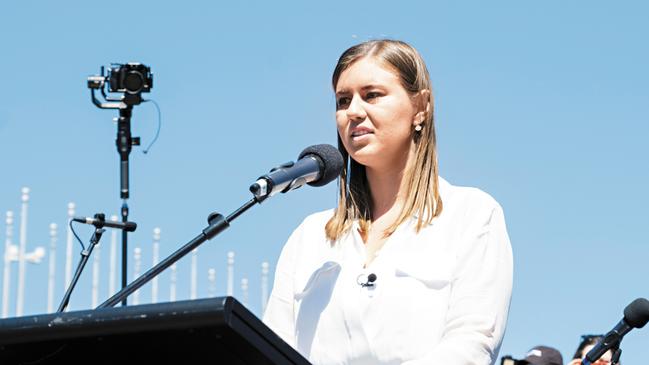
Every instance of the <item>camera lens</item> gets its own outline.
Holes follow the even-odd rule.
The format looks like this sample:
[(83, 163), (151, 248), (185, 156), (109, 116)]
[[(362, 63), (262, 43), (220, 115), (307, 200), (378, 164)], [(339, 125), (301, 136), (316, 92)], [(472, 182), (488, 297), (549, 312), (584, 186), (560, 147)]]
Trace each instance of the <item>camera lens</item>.
[(131, 71), (127, 73), (127, 74), (124, 80), (124, 86), (127, 92), (131, 93), (135, 93), (140, 92), (144, 85), (144, 78), (142, 74), (136, 71)]

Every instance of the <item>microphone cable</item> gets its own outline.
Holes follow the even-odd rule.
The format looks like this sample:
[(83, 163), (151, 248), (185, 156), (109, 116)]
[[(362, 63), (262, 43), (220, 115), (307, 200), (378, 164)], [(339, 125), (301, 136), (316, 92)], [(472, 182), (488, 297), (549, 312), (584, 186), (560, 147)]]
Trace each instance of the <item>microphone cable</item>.
[(69, 226), (71, 230), (71, 231), (81, 246), (82, 247), (82, 251), (85, 251), (86, 249), (86, 248), (79, 236), (77, 234), (73, 227), (72, 223), (74, 222), (71, 218), (69, 221)]

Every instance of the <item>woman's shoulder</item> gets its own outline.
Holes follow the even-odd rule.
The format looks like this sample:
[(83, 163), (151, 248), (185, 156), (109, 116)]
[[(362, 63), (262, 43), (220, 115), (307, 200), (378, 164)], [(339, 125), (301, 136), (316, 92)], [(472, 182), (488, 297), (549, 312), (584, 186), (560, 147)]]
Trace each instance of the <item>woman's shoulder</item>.
[(310, 214), (304, 218), (300, 225), (296, 228), (296, 232), (304, 232), (312, 234), (315, 232), (324, 232), (324, 227), (334, 214), (334, 209), (329, 209), (320, 211)]
[(313, 213), (304, 218), (302, 224), (313, 225), (325, 225), (328, 221), (332, 217), (334, 213), (334, 208), (329, 209)]
[(461, 207), (472, 208), (470, 209), (483, 208), (489, 210), (497, 208), (500, 209), (500, 204), (488, 193), (476, 187), (453, 185), (446, 180), (440, 177), (439, 180), (440, 181), (439, 186), (440, 193), (445, 209), (448, 205), (449, 208), (454, 207), (456, 208)]
[(499, 216), (504, 214), (501, 205), (491, 195), (484, 191), (475, 187), (459, 186), (453, 185), (445, 180), (440, 178), (440, 193), (443, 205), (442, 213), (441, 217), (446, 218), (445, 220), (453, 222), (462, 222), (464, 227), (473, 225), (482, 226), (490, 222), (494, 215)]
[(466, 244), (457, 247), (465, 252), (475, 249), (476, 237), (486, 237), (485, 232), (493, 232), (491, 236), (500, 243), (493, 247), (511, 247), (508, 239), (504, 213), (500, 204), (489, 194), (478, 188), (452, 185), (444, 180), (440, 185), (443, 207), (439, 222), (445, 227), (449, 228), (451, 232), (459, 235)]
[(326, 245), (327, 240), (325, 232), (325, 227), (328, 221), (333, 215), (334, 209), (329, 209), (307, 215), (303, 220), (293, 231), (285, 245), (285, 250), (292, 251), (297, 254), (303, 251), (305, 247), (309, 247), (309, 251), (313, 251), (313, 247), (328, 247), (331, 245)]

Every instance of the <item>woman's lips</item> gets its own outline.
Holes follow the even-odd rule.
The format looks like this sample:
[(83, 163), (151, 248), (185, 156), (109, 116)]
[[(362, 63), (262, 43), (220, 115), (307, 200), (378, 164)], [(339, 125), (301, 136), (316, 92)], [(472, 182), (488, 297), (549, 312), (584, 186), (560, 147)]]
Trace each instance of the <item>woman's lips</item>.
[(367, 137), (368, 135), (373, 134), (373, 131), (369, 129), (363, 128), (356, 128), (351, 131), (351, 136), (352, 140), (357, 140), (362, 139)]

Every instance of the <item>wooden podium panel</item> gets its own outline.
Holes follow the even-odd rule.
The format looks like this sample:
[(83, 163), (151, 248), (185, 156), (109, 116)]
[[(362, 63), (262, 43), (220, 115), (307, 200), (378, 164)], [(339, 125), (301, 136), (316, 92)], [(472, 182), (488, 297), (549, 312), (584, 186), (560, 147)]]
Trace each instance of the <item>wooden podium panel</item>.
[(254, 315), (232, 297), (215, 298), (80, 311), (56, 314), (30, 316), (0, 320), (0, 364), (233, 364), (310, 364), (306, 360), (268, 328)]

